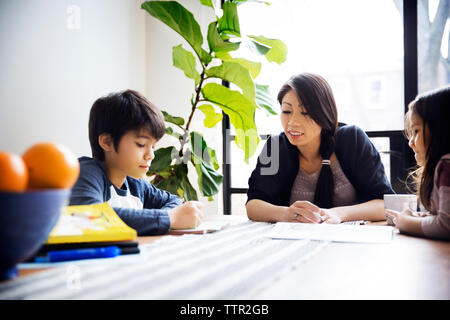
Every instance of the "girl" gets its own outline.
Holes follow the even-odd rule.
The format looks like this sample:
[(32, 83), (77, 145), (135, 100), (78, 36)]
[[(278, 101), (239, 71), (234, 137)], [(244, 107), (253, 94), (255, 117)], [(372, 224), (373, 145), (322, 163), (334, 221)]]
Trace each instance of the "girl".
[(450, 116), (450, 85), (418, 96), (409, 106), (409, 110), (405, 116), (405, 129), (409, 142), (409, 146), (413, 149), (417, 163), (419, 167), (412, 175), (415, 179), (415, 184), (419, 200), (429, 213), (417, 213), (407, 210), (400, 213), (386, 209), (387, 213), (393, 216), (396, 227), (402, 232), (413, 235), (439, 239), (450, 239), (450, 136), (449, 132)]
[(279, 136), (270, 136), (258, 160), (257, 165), (249, 180), (248, 200), (246, 206), (248, 216), (251, 220), (273, 222), (279, 221), (319, 223), (324, 221), (328, 223), (337, 223), (353, 220), (384, 220), (383, 194), (394, 193), (386, 177), (379, 154), (365, 133), (359, 127), (338, 124), (336, 106), (330, 86), (321, 76), (304, 72), (293, 77), (284, 84), (278, 95), (278, 100), (281, 106), (281, 121), (284, 131)]

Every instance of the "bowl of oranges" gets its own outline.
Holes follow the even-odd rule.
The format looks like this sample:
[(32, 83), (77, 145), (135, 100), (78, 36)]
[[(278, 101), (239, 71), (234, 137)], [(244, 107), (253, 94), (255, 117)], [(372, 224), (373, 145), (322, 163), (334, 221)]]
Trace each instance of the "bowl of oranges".
[(63, 145), (54, 143), (37, 143), (28, 148), (22, 156), (11, 153), (0, 151), (0, 280), (14, 278), (18, 273), (16, 265), (32, 256), (46, 241), (49, 234), (58, 220), (61, 211), (67, 204), (70, 194), (70, 190), (77, 180), (79, 173), (79, 164), (77, 159), (70, 149)]

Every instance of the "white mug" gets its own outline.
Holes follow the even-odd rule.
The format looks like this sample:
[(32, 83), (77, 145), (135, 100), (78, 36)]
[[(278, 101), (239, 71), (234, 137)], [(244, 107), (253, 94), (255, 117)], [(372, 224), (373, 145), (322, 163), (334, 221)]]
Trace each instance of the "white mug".
[[(384, 208), (394, 210), (398, 212), (402, 212), (403, 210), (408, 209), (412, 210), (413, 212), (417, 211), (417, 196), (413, 194), (384, 194)], [(393, 216), (386, 214), (386, 218), (387, 224), (392, 226), (394, 225), (393, 220)]]

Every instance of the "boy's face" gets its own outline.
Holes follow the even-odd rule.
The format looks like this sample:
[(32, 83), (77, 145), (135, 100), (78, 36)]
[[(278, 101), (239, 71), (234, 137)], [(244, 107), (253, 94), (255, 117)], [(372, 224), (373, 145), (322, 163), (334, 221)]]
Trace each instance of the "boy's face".
[(108, 159), (107, 159), (109, 167), (113, 167), (115, 170), (119, 171), (125, 175), (138, 179), (145, 177), (152, 160), (154, 157), (154, 148), (157, 141), (156, 141), (145, 128), (137, 131), (130, 131), (123, 135), (118, 145), (118, 149), (110, 153)]

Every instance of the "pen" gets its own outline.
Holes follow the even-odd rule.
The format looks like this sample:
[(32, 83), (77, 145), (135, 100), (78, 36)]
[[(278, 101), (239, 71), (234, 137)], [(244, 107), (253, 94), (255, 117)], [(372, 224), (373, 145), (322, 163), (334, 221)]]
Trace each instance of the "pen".
[(34, 261), (37, 262), (55, 262), (75, 260), (85, 259), (100, 258), (113, 257), (117, 256), (121, 254), (121, 249), (116, 246), (107, 246), (109, 247), (93, 248), (75, 249), (69, 250), (65, 250), (49, 251), (46, 256), (36, 257)]

